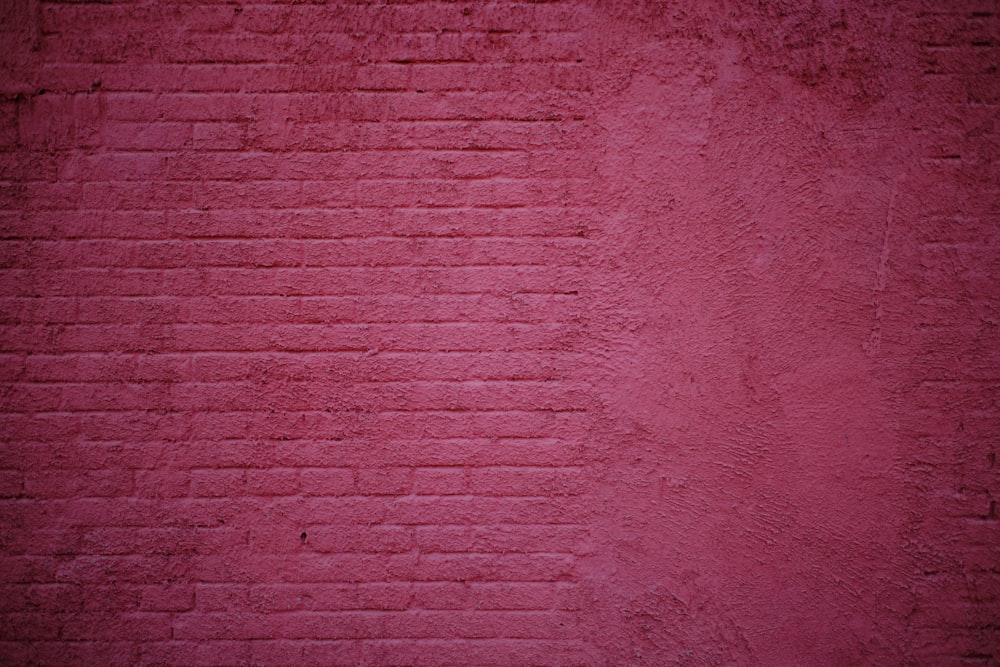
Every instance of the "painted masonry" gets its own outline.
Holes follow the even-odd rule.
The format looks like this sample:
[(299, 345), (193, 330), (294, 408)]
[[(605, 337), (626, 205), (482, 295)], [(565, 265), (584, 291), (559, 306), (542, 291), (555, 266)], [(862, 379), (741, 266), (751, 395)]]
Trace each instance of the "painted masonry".
[(1000, 552), (997, 382), (1000, 377), (1000, 207), (998, 203), (1000, 7), (995, 0), (814, 1), (292, 2), (58, 2), (5, 0), (0, 8), (0, 663), (7, 665), (1000, 665)]

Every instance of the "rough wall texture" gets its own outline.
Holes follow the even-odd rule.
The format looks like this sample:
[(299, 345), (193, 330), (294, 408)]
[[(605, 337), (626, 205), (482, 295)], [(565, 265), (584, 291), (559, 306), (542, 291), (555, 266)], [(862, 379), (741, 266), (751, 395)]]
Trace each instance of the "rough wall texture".
[(21, 665), (1000, 665), (1000, 523), (998, 517), (1000, 199), (998, 195), (1000, 7), (995, 0), (606, 2), (108, 3), (3, 0), (0, 84), (0, 399), (0, 663)]

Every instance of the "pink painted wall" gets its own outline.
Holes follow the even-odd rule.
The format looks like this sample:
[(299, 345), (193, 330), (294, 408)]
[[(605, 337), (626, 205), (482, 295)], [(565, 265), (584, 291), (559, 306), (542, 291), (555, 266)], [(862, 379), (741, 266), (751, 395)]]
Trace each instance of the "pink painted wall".
[(0, 408), (0, 663), (18, 665), (1000, 665), (1000, 549), (997, 385), (1000, 380), (999, 7), (995, 0), (610, 2), (74, 3), (7, 0), (0, 11)]

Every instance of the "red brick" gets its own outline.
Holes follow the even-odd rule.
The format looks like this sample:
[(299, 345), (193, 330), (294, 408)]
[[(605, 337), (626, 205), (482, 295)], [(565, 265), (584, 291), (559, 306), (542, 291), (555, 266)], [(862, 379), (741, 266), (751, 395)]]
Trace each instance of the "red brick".
[(0, 663), (16, 665), (587, 665), (610, 664), (984, 664), (997, 659), (997, 337), (998, 13), (993, 1), (816, 4), (511, 2), (28, 2), (3, 6), (0, 15), (0, 308)]

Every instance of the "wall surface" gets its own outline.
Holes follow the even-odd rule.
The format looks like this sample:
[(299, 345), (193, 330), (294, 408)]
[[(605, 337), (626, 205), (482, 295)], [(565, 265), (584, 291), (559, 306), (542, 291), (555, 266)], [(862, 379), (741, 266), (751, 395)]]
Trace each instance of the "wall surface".
[(1000, 121), (1000, 4), (995, 0), (774, 0), (479, 2), (0, 2), (0, 663), (7, 665), (1000, 665), (1000, 406)]

